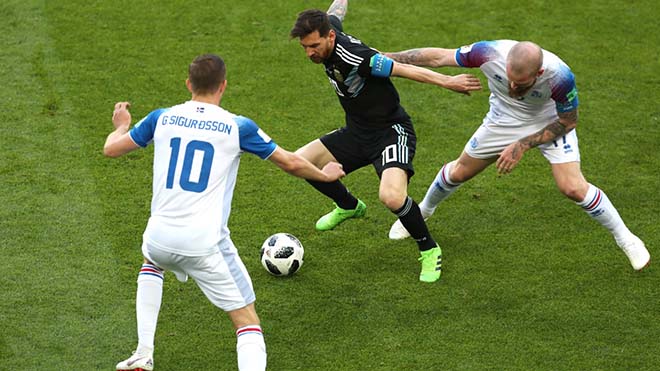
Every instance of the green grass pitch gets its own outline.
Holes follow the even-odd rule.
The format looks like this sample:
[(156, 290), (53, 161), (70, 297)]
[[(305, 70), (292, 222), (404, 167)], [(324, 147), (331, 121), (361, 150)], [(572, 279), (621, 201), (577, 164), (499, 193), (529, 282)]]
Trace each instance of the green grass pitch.
[[(184, 84), (188, 63), (197, 55), (211, 51), (224, 57), (228, 67), (228, 88), (222, 106), (253, 119), (283, 147), (292, 150), (343, 124), (343, 113), (321, 67), (309, 62), (297, 42), (287, 37), (298, 12), (311, 7), (326, 9), (331, 1), (84, 1), (2, 0), (0, 10), (0, 370), (111, 370), (135, 348), (135, 282), (140, 263), (141, 235), (150, 211), (152, 147), (112, 161), (101, 154), (115, 101), (130, 100), (135, 122), (152, 110), (190, 99)], [(325, 233), (315, 232), (313, 223), (333, 205), (303, 181), (284, 174), (269, 163), (247, 154), (242, 161), (230, 222), (231, 234), (252, 276), (272, 370), (657, 370), (660, 364), (660, 270), (653, 264), (643, 273), (635, 273), (608, 233), (556, 190), (546, 161), (533, 150), (511, 175), (500, 177), (490, 168), (441, 205), (428, 225), (444, 251), (444, 274), (436, 285), (417, 282), (418, 264), (414, 242), (387, 240), (387, 232), (395, 217), (378, 202), (376, 176), (371, 168), (361, 169), (344, 179), (349, 188), (368, 204), (367, 216)], [(660, 83), (658, 1), (436, 1), (355, 0), (350, 2), (344, 29), (382, 52), (427, 46), (456, 47), (483, 39), (531, 40), (558, 54), (574, 70), (580, 95), (579, 133), (584, 175), (607, 193), (631, 229), (645, 241), (653, 257), (659, 253)], [(181, 284), (168, 272), (156, 340), (156, 370), (236, 370), (235, 337), (227, 316), (209, 303), (193, 283)], [(413, 118), (419, 139), (410, 194), (419, 202), (441, 164), (456, 157), (487, 110), (487, 90), (466, 97), (436, 87), (395, 79), (403, 104)], [(306, 248), (305, 264), (296, 276), (284, 279), (269, 276), (257, 259), (264, 238), (279, 231), (297, 235)], [(441, 69), (453, 75), (467, 70)]]

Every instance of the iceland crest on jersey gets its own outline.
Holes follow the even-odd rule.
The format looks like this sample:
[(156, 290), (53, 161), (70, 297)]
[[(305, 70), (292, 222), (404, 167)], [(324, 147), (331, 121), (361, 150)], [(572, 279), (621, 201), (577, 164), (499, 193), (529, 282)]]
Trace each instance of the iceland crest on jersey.
[(479, 144), (477, 139), (478, 138), (474, 137), (470, 140), (470, 145), (472, 149), (476, 149), (477, 148)]

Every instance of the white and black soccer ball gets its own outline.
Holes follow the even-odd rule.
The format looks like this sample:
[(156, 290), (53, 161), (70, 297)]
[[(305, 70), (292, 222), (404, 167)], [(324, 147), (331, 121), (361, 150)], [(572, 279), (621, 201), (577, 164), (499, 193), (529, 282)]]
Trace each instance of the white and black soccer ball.
[(267, 238), (262, 245), (260, 252), (260, 259), (263, 266), (268, 272), (276, 276), (287, 276), (292, 275), (299, 270), (303, 263), (304, 248), (298, 239), (293, 235), (286, 233), (277, 233)]

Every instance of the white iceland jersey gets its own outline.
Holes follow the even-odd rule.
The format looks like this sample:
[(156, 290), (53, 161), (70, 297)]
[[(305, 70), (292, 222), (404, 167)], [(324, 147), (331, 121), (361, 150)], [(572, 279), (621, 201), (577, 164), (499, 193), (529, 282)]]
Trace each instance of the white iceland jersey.
[(250, 119), (232, 114), (216, 105), (191, 101), (166, 109), (159, 109), (152, 112), (131, 129), (130, 136), (138, 145), (143, 147), (154, 141), (153, 182), (153, 195), (151, 207), (151, 216), (143, 236), (145, 241), (169, 252), (187, 256), (203, 256), (216, 252), (221, 242), (230, 235), (227, 226), (241, 153), (245, 151), (255, 154), (265, 160), (276, 150), (276, 144)]
[(574, 76), (569, 67), (558, 57), (553, 53), (543, 50), (543, 74), (539, 76), (535, 84), (523, 97), (513, 98), (509, 96), (509, 83), (506, 72), (506, 60), (509, 50), (518, 42), (511, 40), (499, 40), (495, 41), (482, 41), (457, 49), (455, 56), (458, 65), (465, 67), (479, 67), (487, 77), (490, 91), (490, 110), (486, 117), (494, 124), (503, 126), (512, 127), (534, 126), (540, 128), (557, 119), (557, 112), (565, 112), (577, 109), (578, 102)]

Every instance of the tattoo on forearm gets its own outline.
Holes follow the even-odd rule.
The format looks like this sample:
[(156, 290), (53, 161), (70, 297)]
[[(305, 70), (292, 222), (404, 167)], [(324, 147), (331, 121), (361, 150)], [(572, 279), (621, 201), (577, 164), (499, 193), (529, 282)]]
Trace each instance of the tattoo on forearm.
[(335, 0), (330, 6), (327, 12), (330, 15), (334, 15), (343, 21), (347, 11), (348, 1), (348, 0)]
[[(566, 112), (560, 113), (558, 114), (559, 118), (565, 122), (573, 123), (576, 124), (578, 120), (578, 111), (577, 109)], [(570, 131), (570, 128), (569, 130), (566, 131)]]
[(390, 54), (392, 59), (400, 63), (411, 64), (415, 65), (421, 61), (422, 57), (422, 49), (412, 49), (410, 50), (404, 51)]
[(514, 148), (512, 154), (512, 158), (516, 159), (517, 158), (522, 155), (523, 150), (522, 147), (521, 143), (518, 143)]
[(536, 133), (521, 139), (519, 142), (523, 145), (529, 148), (535, 147), (541, 144), (548, 142), (564, 135), (568, 132), (567, 128), (557, 120), (547, 126)]

